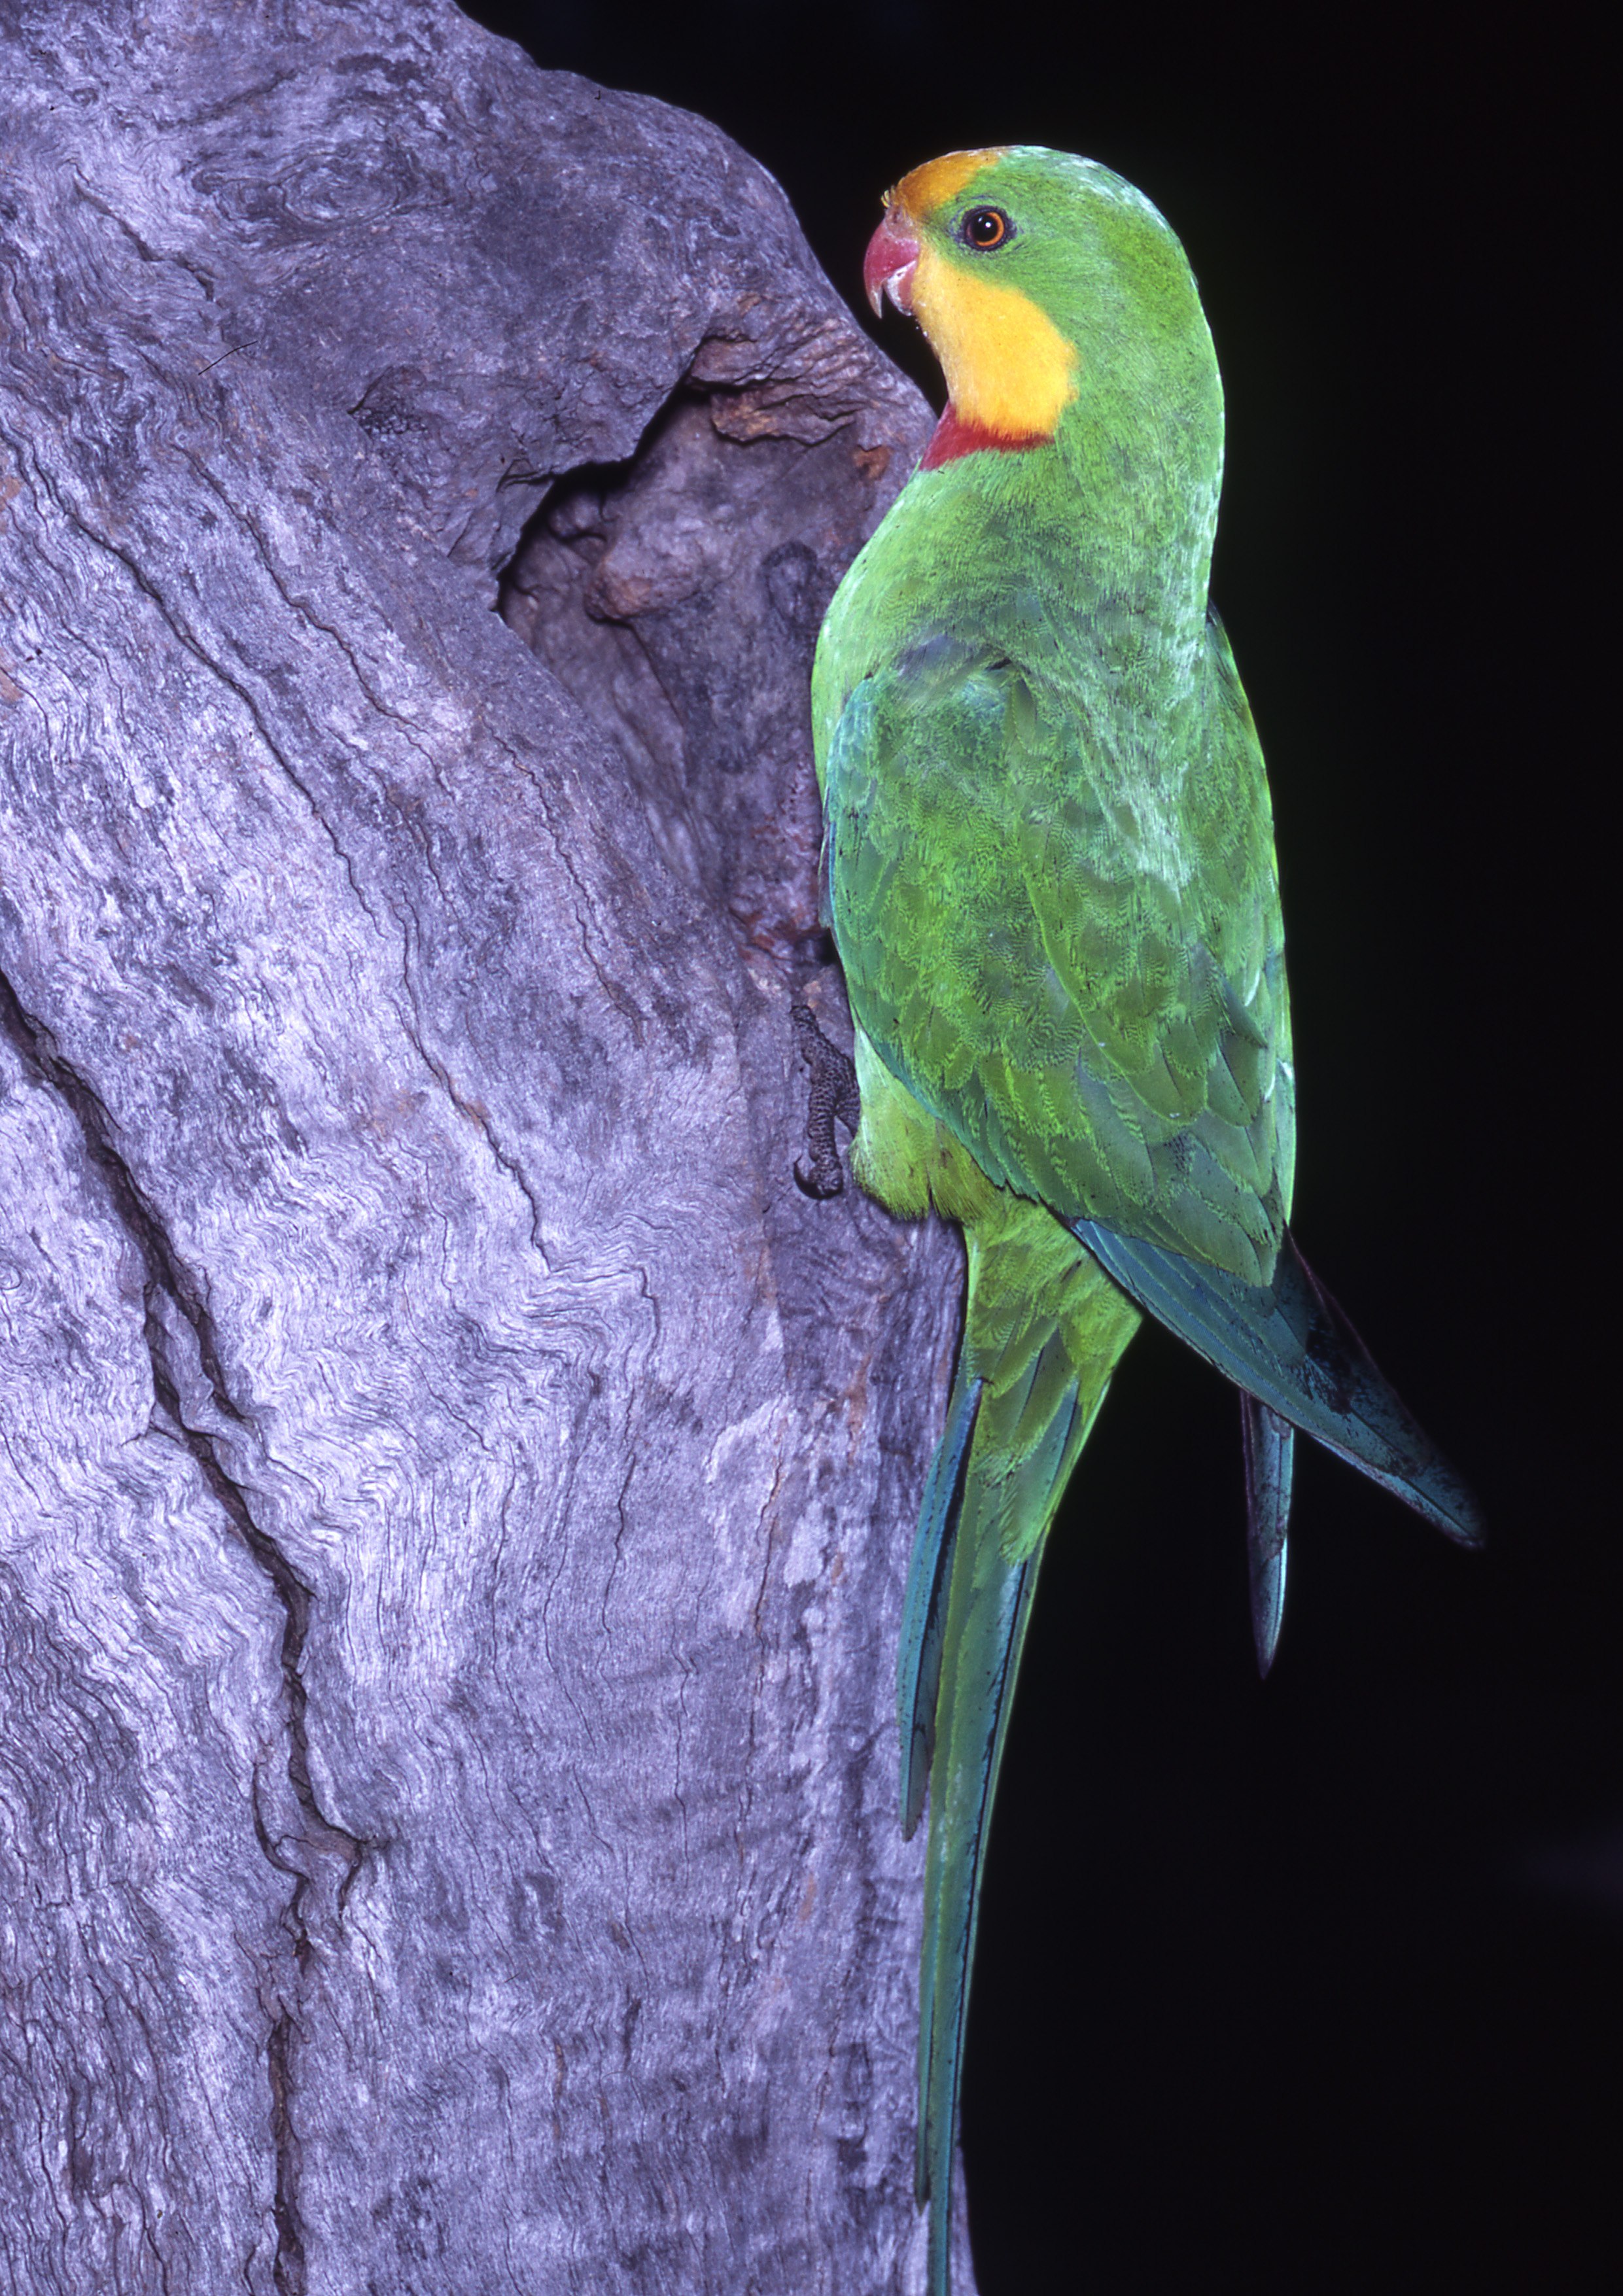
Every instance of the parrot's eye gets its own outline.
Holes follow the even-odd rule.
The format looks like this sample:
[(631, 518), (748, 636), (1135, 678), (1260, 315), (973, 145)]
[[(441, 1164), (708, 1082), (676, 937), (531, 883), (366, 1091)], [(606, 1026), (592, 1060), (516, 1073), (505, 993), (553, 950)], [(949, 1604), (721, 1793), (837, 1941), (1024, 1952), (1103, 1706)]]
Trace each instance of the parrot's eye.
[(1010, 218), (1002, 209), (990, 207), (982, 207), (969, 210), (961, 222), (959, 234), (964, 244), (978, 251), (989, 251), (998, 247), (1012, 235), (1012, 227)]

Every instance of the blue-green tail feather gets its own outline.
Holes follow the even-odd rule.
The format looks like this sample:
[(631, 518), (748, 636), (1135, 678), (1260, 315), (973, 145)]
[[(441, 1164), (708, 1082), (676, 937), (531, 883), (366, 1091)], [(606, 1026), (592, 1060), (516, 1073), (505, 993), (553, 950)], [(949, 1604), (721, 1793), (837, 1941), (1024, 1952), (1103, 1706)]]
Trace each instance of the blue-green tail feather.
[(949, 1402), (947, 1428), (934, 1455), (926, 1485), (908, 1573), (898, 1654), (898, 1692), (902, 1751), (902, 1823), (905, 1838), (913, 1836), (922, 1812), (934, 1745), (949, 1572), (963, 1502), (966, 1465), (985, 1382), (960, 1363)]
[(1132, 1298), (1261, 1404), (1356, 1466), (1459, 1543), (1478, 1546), (1484, 1533), (1480, 1513), (1471, 1494), (1380, 1373), (1355, 1331), (1285, 1235), (1272, 1285), (1258, 1287), (1169, 1251), (1081, 1220), (1072, 1230)]
[(926, 1481), (906, 1592), (898, 1682), (904, 1824), (912, 1833), (929, 1792), (930, 1818), (921, 1964), (917, 2195), (929, 2205), (929, 2296), (950, 2296), (950, 2228), (959, 2079), (983, 1864), (996, 1779), (1043, 1547), (1057, 1505), (1139, 1313), (1105, 1274), (1039, 1207), (1000, 1199), (987, 1219), (968, 1227), (969, 1283), (964, 1336), (944, 1431)]
[(1250, 1601), (1254, 1640), (1260, 1674), (1266, 1678), (1273, 1662), (1282, 1623), (1286, 1581), (1288, 1528), (1292, 1488), (1295, 1431), (1288, 1421), (1243, 1390), (1241, 1396), (1243, 1452), (1246, 1479)]
[(1022, 1316), (976, 1350), (966, 1335), (965, 1354), (978, 1364), (974, 1375), (961, 1365), (947, 1429), (927, 1488), (907, 1605), (918, 1660), (903, 1668), (901, 1720), (912, 1765), (904, 1811), (915, 1813), (928, 1760), (930, 1824), (926, 1870), (919, 2046), (921, 2107), (915, 2180), (919, 2201), (930, 2203), (930, 2296), (949, 2296), (952, 2179), (960, 2072), (987, 1838), (1012, 1696), (1046, 1533), (1119, 1353), (1132, 1328), (1130, 1314), (1105, 1301), (1099, 1348), (1078, 1353), (1078, 1325)]
[(940, 1720), (940, 1752), (932, 1775), (932, 1821), (926, 1882), (925, 1944), (921, 1970), (920, 2087), (922, 2103), (915, 2170), (916, 2197), (930, 2205), (930, 2296), (949, 2296), (952, 2184), (961, 2066), (987, 1835), (1015, 1681), (1040, 1564), (1040, 1553), (1012, 1565), (994, 1552), (975, 1573), (961, 1542), (965, 1568), (956, 1578), (948, 1606), (951, 1660), (943, 1678), (950, 1686)]

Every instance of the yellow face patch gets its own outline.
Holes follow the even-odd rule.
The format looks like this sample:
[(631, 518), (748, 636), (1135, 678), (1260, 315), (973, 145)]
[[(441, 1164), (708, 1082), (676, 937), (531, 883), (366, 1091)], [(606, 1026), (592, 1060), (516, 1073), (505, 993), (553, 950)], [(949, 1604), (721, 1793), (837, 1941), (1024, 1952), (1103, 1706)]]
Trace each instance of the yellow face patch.
[[(950, 259), (922, 237), (910, 305), (941, 362), (952, 406), (962, 422), (1012, 441), (1051, 438), (1066, 403), (1075, 395), (1078, 351), (1041, 309), (1019, 290)], [(896, 186), (888, 201), (917, 229), (958, 196), (981, 169), (1004, 156), (1004, 146), (947, 154), (913, 171)]]
[(944, 258), (926, 241), (921, 250), (913, 291), (913, 309), (941, 363), (951, 404), (962, 421), (1007, 439), (1052, 438), (1066, 403), (1076, 394), (1077, 348), (1030, 299), (1013, 287), (968, 272)]

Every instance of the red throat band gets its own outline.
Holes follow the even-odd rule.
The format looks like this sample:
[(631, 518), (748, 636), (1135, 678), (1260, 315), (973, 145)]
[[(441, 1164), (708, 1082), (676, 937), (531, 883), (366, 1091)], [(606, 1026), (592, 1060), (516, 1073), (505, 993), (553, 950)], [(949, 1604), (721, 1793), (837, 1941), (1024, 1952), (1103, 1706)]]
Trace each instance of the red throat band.
[(1052, 434), (1040, 433), (1013, 438), (962, 420), (949, 402), (931, 437), (918, 468), (923, 472), (932, 471), (967, 454), (980, 451), (1023, 452), (1052, 443)]

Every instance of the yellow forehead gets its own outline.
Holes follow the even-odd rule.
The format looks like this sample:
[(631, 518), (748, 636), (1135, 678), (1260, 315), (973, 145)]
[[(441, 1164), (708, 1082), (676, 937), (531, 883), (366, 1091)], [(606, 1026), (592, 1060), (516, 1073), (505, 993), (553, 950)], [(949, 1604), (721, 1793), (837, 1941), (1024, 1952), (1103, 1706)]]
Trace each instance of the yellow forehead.
[(916, 221), (922, 221), (961, 191), (984, 167), (1004, 156), (1006, 147), (988, 147), (978, 150), (948, 153), (912, 171), (888, 194), (887, 204), (899, 207)]

